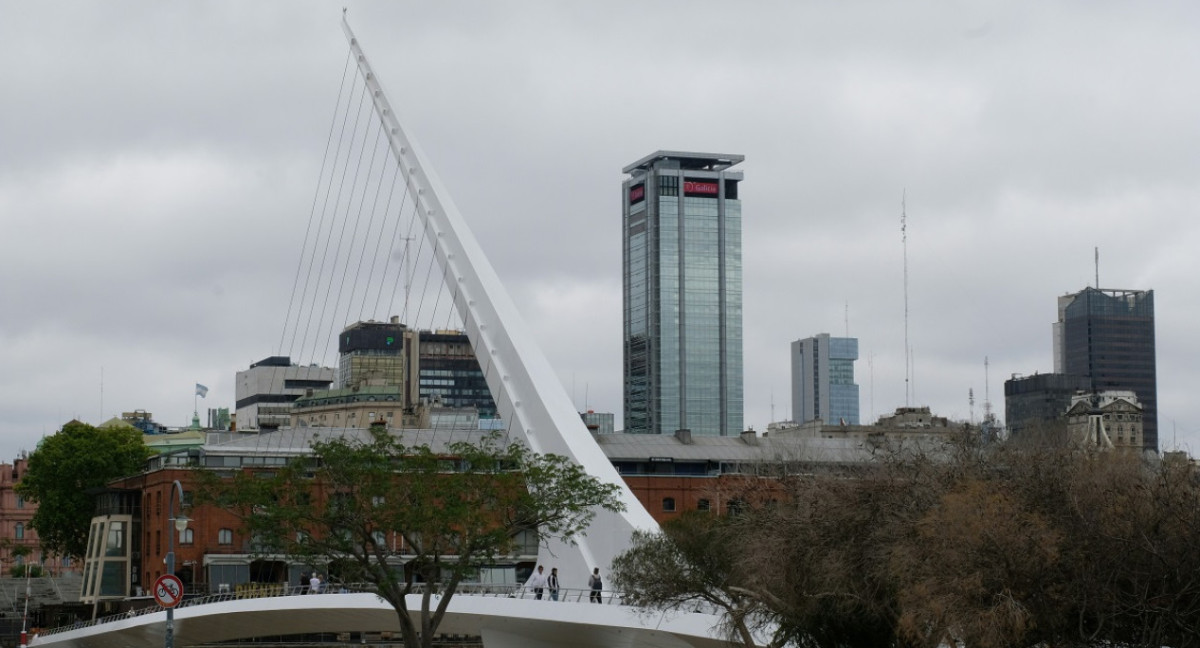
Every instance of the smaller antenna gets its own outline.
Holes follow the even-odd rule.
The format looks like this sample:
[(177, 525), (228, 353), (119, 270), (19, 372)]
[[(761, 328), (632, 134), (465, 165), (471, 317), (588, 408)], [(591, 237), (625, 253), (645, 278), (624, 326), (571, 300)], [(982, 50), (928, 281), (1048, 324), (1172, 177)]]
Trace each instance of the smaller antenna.
[(968, 398), (969, 408), (969, 421), (973, 426), (974, 422), (974, 409), (975, 399), (974, 395), (973, 388), (969, 388)]
[(985, 356), (984, 364), (985, 368), (985, 394), (983, 410), (984, 422), (990, 425), (993, 418), (992, 406), (990, 400), (990, 379), (989, 358)]
[(771, 417), (770, 422), (775, 422), (775, 408), (773, 388), (772, 388), (770, 400)]
[(873, 352), (868, 352), (869, 385), (869, 397), (870, 419), (873, 423), (875, 420), (874, 397), (874, 364), (873, 360), (874, 356)]
[(1098, 245), (1094, 249), (1095, 278), (1095, 287), (1098, 291), (1100, 289), (1099, 278), (1099, 262)]
[(849, 327), (849, 319), (848, 300), (844, 304), (844, 319), (845, 333), (845, 337), (850, 338)]
[(989, 377), (989, 360), (988, 356), (985, 356), (984, 364), (985, 368), (985, 408), (990, 404)]

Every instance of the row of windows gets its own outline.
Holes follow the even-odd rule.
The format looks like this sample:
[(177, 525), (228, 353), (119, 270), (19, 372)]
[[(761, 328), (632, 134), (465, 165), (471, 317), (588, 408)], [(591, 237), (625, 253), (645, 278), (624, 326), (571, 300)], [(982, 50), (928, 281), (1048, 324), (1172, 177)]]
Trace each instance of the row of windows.
[[(233, 545), (233, 530), (229, 528), (220, 528), (217, 534), (217, 541), (219, 545)], [(180, 545), (189, 545), (194, 544), (195, 533), (193, 528), (188, 527), (179, 532), (178, 541)]]
[[(663, 512), (674, 512), (677, 510), (675, 497), (664, 497), (661, 502)], [(703, 511), (709, 511), (711, 508), (710, 500), (703, 498), (698, 500), (696, 510)]]

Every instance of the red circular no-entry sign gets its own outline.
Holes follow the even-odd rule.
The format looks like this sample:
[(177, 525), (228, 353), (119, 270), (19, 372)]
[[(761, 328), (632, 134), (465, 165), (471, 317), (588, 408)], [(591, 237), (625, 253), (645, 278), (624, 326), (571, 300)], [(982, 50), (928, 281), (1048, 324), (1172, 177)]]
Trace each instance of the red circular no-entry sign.
[(184, 590), (182, 582), (179, 578), (171, 574), (166, 574), (159, 577), (155, 582), (153, 588), (153, 596), (155, 600), (161, 607), (168, 608), (172, 608), (176, 606), (181, 602)]

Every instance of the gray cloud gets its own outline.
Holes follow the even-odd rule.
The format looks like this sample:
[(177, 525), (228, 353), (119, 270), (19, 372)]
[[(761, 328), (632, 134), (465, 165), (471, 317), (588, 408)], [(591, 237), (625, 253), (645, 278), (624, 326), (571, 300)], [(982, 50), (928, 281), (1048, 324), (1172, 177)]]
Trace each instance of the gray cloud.
[[(1156, 289), (1161, 439), (1200, 446), (1200, 420), (1190, 412), (1192, 296), (1200, 293), (1195, 265), (1200, 90), (1195, 6), (1182, 2), (1139, 8), (1112, 3), (977, 4), (875, 3), (829, 6), (794, 3), (452, 3), (408, 6), (350, 3), (350, 18), (407, 127), (422, 145), (576, 401), (602, 411), (620, 411), (620, 167), (659, 148), (744, 153), (746, 423), (758, 428), (789, 415), (788, 343), (812, 333), (845, 331), (860, 338), (863, 412), (881, 414), (905, 403), (900, 195), (907, 190), (910, 324), (917, 400), (943, 414), (968, 417), (968, 388), (982, 401), (984, 356), (990, 357), (990, 399), (1002, 410), (1002, 381), (1011, 374), (1051, 370), (1050, 331), (1057, 296), (1093, 282), (1092, 248), (1100, 246), (1103, 286)], [(6, 99), (0, 124), (0, 313), (0, 456), (12, 455), (74, 415), (91, 422), (138, 407), (175, 426), (190, 419), (194, 381), (213, 388), (200, 406), (232, 405), (234, 372), (278, 348), (346, 53), (337, 8), (319, 3), (210, 3), (194, 5), (129, 2), (9, 4), (0, 25), (0, 78)], [(318, 346), (313, 333), (306, 353), (333, 361), (328, 338)]]

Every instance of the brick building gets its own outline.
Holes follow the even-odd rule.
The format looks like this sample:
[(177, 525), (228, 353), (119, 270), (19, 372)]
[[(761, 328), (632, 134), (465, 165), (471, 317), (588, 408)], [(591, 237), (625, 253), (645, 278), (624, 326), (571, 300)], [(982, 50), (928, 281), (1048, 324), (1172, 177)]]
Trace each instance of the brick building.
[(32, 502), (27, 502), (15, 492), (14, 488), (26, 468), (27, 459), (19, 458), (10, 463), (0, 464), (0, 568), (6, 573), (17, 562), (12, 550), (17, 547), (26, 547), (30, 552), (27, 559), (39, 563), (43, 558), (36, 533), (30, 526), (30, 522), (38, 506)]
[[(83, 602), (105, 603), (144, 594), (149, 584), (163, 574), (169, 535), (169, 508), (174, 480), (181, 483), (189, 526), (175, 537), (176, 571), (190, 592), (207, 593), (297, 583), (312, 566), (293, 563), (284, 556), (263, 555), (241, 531), (239, 520), (232, 513), (208, 506), (190, 507), (196, 467), (223, 472), (269, 470), (307, 453), (311, 441), (354, 431), (308, 426), (259, 434), (212, 433), (203, 448), (152, 458), (145, 473), (111, 482), (109, 491), (100, 496), (91, 538), (106, 541), (106, 552), (90, 551), (84, 581)], [(910, 444), (929, 447), (946, 440), (956, 427), (922, 409), (898, 414), (892, 428), (832, 426), (823, 434), (820, 427), (776, 428), (767, 436), (749, 431), (735, 437), (689, 435), (684, 429), (674, 435), (598, 434), (593, 437), (639, 500), (657, 521), (664, 522), (687, 511), (731, 512), (739, 506), (766, 503), (786, 496), (775, 475), (841, 470), (867, 462), (882, 446)], [(410, 446), (427, 444), (437, 453), (454, 442), (476, 439), (487, 431), (443, 428), (394, 430)], [(519, 575), (537, 559), (537, 545), (524, 542), (520, 550), (492, 572), (493, 584), (517, 584)], [(404, 546), (396, 539), (394, 551), (398, 565), (405, 561)]]

